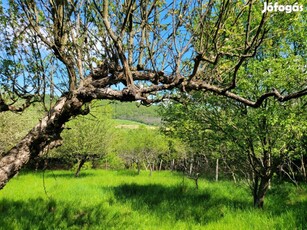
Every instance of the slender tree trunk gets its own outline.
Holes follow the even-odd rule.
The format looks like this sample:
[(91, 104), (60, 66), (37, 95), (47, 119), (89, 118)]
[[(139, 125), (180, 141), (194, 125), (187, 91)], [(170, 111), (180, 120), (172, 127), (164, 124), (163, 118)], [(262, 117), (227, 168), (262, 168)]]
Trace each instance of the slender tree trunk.
[(79, 174), (82, 167), (86, 161), (87, 159), (87, 157), (82, 157), (79, 161), (78, 167), (75, 173), (75, 177), (79, 177)]
[(264, 204), (264, 200), (267, 190), (268, 192), (269, 184), (269, 179), (271, 178), (266, 177), (262, 177), (256, 176), (254, 180), (253, 196), (254, 200), (254, 207), (261, 208), (263, 208)]
[(197, 191), (199, 187), (198, 182), (199, 177), (199, 173), (196, 173), (195, 180), (195, 184)]
[(237, 183), (236, 177), (234, 172), (233, 171), (231, 172), (234, 183)]
[(43, 170), (46, 170), (48, 166), (48, 160), (46, 159), (44, 159), (44, 166)]
[(225, 166), (229, 169), (233, 179), (234, 183), (237, 183), (235, 171), (229, 166), (224, 157), (223, 160), (225, 164)]
[[(268, 157), (268, 168), (271, 168), (271, 155), (269, 152)], [(268, 189), (271, 189), (271, 178), (269, 178), (268, 185)]]
[(159, 171), (161, 171), (163, 160), (162, 159), (160, 160)]
[(143, 164), (145, 168), (146, 172), (148, 169), (148, 164), (147, 166), (145, 162), (143, 162)]
[(189, 173), (191, 176), (193, 169), (193, 162), (191, 162), (190, 165)]
[(302, 153), (301, 158), (301, 169), (304, 181), (307, 181), (306, 171), (305, 166), (304, 160), (304, 156)]
[(153, 168), (151, 167), (153, 167), (151, 163), (149, 162), (150, 173), (149, 176), (153, 176), (152, 175)]
[(35, 171), (37, 172), (38, 171), (39, 163), (39, 159), (36, 159), (35, 166)]
[(137, 160), (137, 166), (138, 170), (137, 174), (140, 175), (141, 165), (140, 166), (140, 162), (141, 161)]
[(175, 163), (174, 161), (176, 160), (172, 159), (171, 164), (171, 169), (173, 172)]
[(215, 181), (218, 181), (219, 177), (219, 159), (216, 159), (216, 170), (215, 177)]

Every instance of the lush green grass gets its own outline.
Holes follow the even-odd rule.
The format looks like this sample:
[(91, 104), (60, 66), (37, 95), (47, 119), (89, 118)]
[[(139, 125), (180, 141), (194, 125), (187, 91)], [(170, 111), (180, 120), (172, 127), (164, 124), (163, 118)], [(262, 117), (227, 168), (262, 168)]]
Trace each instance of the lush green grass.
[[(102, 171), (88, 170), (81, 172), (81, 178), (74, 178), (72, 172), (64, 171), (46, 172), (43, 179), (43, 173), (23, 173), (10, 181), (4, 189), (0, 191), (0, 229), (133, 229), (262, 229), (303, 229), (307, 227), (307, 200), (306, 187), (298, 189), (288, 185), (284, 185), (273, 188), (267, 198), (265, 210), (255, 210), (252, 206), (249, 190), (243, 185), (236, 185), (231, 182), (212, 182), (200, 180), (200, 190), (195, 190), (192, 180), (184, 179), (180, 175), (169, 172), (154, 172), (150, 178), (147, 172), (142, 172), (140, 176), (130, 171)], [(43, 181), (45, 181), (46, 194), (44, 190)]]

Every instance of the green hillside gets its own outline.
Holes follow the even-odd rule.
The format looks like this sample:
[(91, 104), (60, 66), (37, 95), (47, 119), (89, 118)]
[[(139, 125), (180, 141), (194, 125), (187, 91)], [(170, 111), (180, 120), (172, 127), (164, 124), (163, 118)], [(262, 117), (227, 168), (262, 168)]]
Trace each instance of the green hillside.
[(107, 104), (112, 107), (113, 115), (113, 119), (117, 119), (124, 120), (133, 121), (149, 125), (159, 125), (161, 121), (161, 119), (158, 113), (158, 106), (154, 105), (153, 105), (149, 107), (143, 106), (139, 106), (134, 102), (120, 102), (107, 101), (103, 102), (103, 104)]

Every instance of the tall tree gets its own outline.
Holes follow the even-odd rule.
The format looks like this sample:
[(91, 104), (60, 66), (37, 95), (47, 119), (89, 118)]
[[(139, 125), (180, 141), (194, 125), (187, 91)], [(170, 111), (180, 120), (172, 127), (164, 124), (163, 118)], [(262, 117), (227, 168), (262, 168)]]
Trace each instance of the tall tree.
[[(60, 134), (65, 124), (71, 117), (89, 112), (83, 109), (83, 105), (94, 99), (109, 99), (123, 101), (132, 101), (139, 100), (143, 104), (150, 104), (171, 96), (167, 93), (175, 89), (188, 93), (194, 90), (209, 91), (228, 97), (252, 107), (259, 107), (269, 97), (274, 97), (281, 102), (307, 95), (306, 82), (295, 84), (285, 91), (279, 91), (278, 87), (251, 98), (249, 93), (251, 89), (246, 87), (245, 92), (233, 90), (238, 87), (238, 73), (248, 61), (257, 55), (267, 35), (268, 29), (275, 30), (274, 25), (269, 23), (273, 15), (267, 13), (261, 14), (263, 2), (246, 1), (212, 0), (203, 1), (187, 0), (172, 3), (158, 0), (150, 1), (141, 1), (129, 0), (125, 1), (71, 0), (60, 1), (52, 0), (48, 2), (33, 0), (19, 1), (2, 1), (1, 14), (1, 22), (14, 21), (14, 25), (2, 26), (5, 36), (1, 36), (2, 44), (1, 52), (6, 54), (8, 58), (1, 59), (1, 65), (6, 66), (8, 71), (1, 73), (2, 84), (1, 89), (1, 111), (15, 109), (3, 95), (10, 95), (14, 103), (16, 97), (28, 96), (35, 99), (37, 95), (45, 95), (54, 91), (55, 86), (64, 85), (57, 90), (63, 94), (36, 126), (13, 148), (0, 160), (0, 189), (4, 186), (10, 178), (16, 174), (24, 164), (44, 150), (61, 144)], [(23, 57), (37, 57), (38, 62), (20, 62)], [(304, 21), (305, 13), (298, 12), (299, 21)], [(125, 86), (116, 91), (113, 86), (120, 83)], [(29, 104), (26, 97), (26, 102), (21, 110)], [(249, 81), (247, 75), (240, 78)], [(14, 48), (15, 52), (6, 52)], [(38, 65), (35, 69), (27, 68)], [(155, 92), (163, 92), (160, 96)], [(283, 52), (275, 54), (280, 56)]]

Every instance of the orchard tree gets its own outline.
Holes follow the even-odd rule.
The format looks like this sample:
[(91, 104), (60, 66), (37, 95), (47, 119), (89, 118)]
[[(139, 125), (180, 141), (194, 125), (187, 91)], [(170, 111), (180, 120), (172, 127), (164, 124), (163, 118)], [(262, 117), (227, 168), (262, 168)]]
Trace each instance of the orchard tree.
[(150, 176), (153, 170), (158, 167), (158, 163), (162, 164), (163, 158), (170, 154), (168, 146), (169, 141), (173, 141), (171, 139), (167, 138), (156, 129), (144, 126), (134, 129), (120, 130), (122, 137), (120, 141), (117, 146), (117, 152), (121, 158), (125, 161), (127, 166), (129, 166), (134, 163), (136, 163), (138, 171), (138, 175), (140, 173), (142, 162), (146, 168), (150, 170)]
[[(249, 81), (250, 75), (239, 74), (241, 70), (262, 51), (262, 46), (270, 34), (274, 34), (278, 30), (280, 34), (288, 32), (292, 25), (280, 29), (275, 24), (275, 17), (284, 22), (290, 17), (294, 18), (293, 25), (306, 21), (306, 12), (279, 16), (275, 13), (262, 13), (263, 1), (197, 0), (188, 0), (173, 2), (157, 0), (151, 1), (147, 0), (143, 1), (130, 0), (122, 1), (94, 0), (58, 1), (17, 0), (13, 1), (2, 1), (0, 21), (3, 32), (0, 36), (1, 42), (1, 92), (0, 110), (21, 111), (35, 101), (42, 101), (46, 109), (46, 116), (14, 147), (0, 159), (0, 189), (30, 160), (46, 150), (62, 144), (61, 133), (66, 122), (75, 116), (89, 112), (83, 105), (95, 99), (107, 99), (123, 101), (138, 101), (147, 105), (168, 98), (177, 97), (172, 92), (183, 92), (188, 95), (193, 90), (208, 91), (227, 97), (251, 107), (260, 107), (267, 98), (272, 97), (281, 102), (301, 97), (307, 94), (306, 81), (295, 81), (284, 87), (272, 84), (275, 88), (260, 92), (254, 96), (252, 92), (253, 86), (237, 89), (242, 81)], [(296, 46), (299, 56), (304, 47), (299, 40)], [(58, 101), (46, 103), (46, 94)], [(268, 71), (266, 66), (259, 66), (258, 72)], [(285, 54), (276, 51), (275, 55), (282, 58)], [(297, 59), (290, 59), (292, 64)], [(21, 106), (16, 102), (19, 98)], [(121, 85), (115, 90), (117, 84)]]
[[(177, 104), (172, 105), (164, 112), (164, 121), (171, 126), (175, 133), (184, 137), (187, 143), (208, 149), (213, 144), (223, 158), (235, 164), (240, 163), (237, 167), (245, 174), (249, 176), (254, 199), (254, 205), (263, 208), (264, 198), (269, 186), (273, 174), (280, 170), (289, 175), (292, 168), (291, 166), (296, 154), (303, 155), (301, 139), (304, 135), (306, 128), (306, 101), (304, 97), (291, 102), (278, 103), (276, 100), (266, 99), (259, 106), (257, 110), (251, 109), (247, 104), (226, 100), (208, 93), (196, 93), (186, 96), (183, 105)], [(266, 37), (258, 51), (252, 59), (242, 64), (241, 68), (237, 69), (237, 85), (232, 91), (254, 100), (270, 92), (272, 88), (277, 88), (286, 93), (300, 84), (306, 86), (306, 44), (306, 30), (302, 29), (304, 14), (295, 16), (277, 14), (268, 21), (269, 30)], [(300, 169), (304, 175), (305, 165), (301, 162)], [(232, 173), (237, 170), (226, 165)], [(293, 143), (294, 136), (300, 141)], [(224, 65), (229, 66), (229, 62)], [(276, 26), (275, 31), (272, 27)]]
[[(255, 206), (262, 208), (264, 203), (264, 199), (273, 175), (280, 172), (282, 168), (284, 173), (288, 175), (293, 173), (286, 168), (285, 162), (294, 162), (296, 153), (304, 154), (301, 144), (301, 138), (303, 138), (307, 125), (306, 100), (300, 100), (293, 102), (288, 102), (281, 105), (272, 100), (266, 100), (264, 104), (260, 108), (256, 110), (223, 98), (210, 95), (204, 93), (203, 97), (195, 96), (187, 105), (181, 104), (169, 104), (168, 108), (164, 108), (163, 121), (165, 128), (171, 136), (180, 137), (187, 144), (197, 151), (201, 150), (211, 159), (217, 157), (225, 160), (224, 164), (229, 170), (229, 164), (233, 167), (230, 172), (244, 174), (250, 183), (250, 187), (252, 191)], [(305, 167), (303, 162), (300, 167), (303, 171)], [(194, 124), (192, 129), (190, 124)]]

